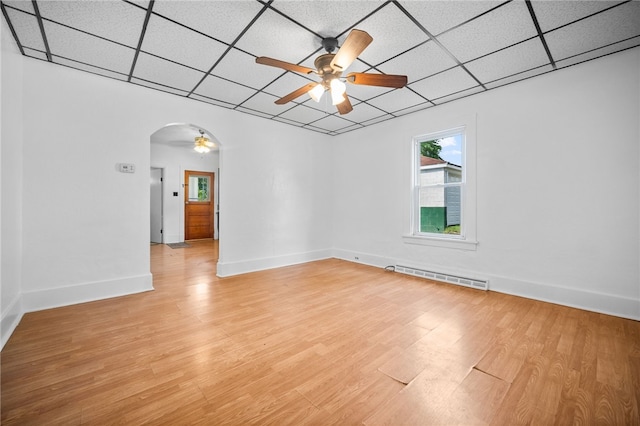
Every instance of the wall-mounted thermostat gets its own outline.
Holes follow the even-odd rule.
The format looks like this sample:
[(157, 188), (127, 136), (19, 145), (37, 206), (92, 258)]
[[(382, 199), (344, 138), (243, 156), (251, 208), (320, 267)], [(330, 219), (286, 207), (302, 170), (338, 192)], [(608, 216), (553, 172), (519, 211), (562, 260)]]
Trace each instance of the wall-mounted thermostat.
[(135, 173), (135, 166), (134, 164), (126, 163), (120, 163), (119, 166), (119, 171), (125, 173)]

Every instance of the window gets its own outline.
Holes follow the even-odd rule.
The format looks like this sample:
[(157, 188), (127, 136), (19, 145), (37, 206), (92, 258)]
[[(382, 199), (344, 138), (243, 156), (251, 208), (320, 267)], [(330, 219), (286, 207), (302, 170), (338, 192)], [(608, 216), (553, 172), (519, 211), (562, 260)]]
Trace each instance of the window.
[(416, 139), (414, 143), (416, 164), (414, 168), (415, 172), (415, 213), (414, 217), (418, 222), (415, 226), (415, 231), (419, 234), (433, 234), (460, 235), (462, 226), (461, 205), (461, 193), (464, 186), (463, 173), (462, 152), (464, 144), (464, 129), (460, 128), (445, 132), (427, 135)]
[(188, 187), (189, 191), (189, 201), (210, 201), (209, 186), (209, 176), (205, 176), (189, 175), (189, 183)]
[[(410, 233), (403, 238), (407, 243), (475, 250), (475, 183), (473, 178), (475, 169), (475, 120), (469, 120), (464, 125), (430, 133), (413, 138), (412, 153), (412, 172), (411, 218)], [(474, 147), (469, 146), (472, 139)]]

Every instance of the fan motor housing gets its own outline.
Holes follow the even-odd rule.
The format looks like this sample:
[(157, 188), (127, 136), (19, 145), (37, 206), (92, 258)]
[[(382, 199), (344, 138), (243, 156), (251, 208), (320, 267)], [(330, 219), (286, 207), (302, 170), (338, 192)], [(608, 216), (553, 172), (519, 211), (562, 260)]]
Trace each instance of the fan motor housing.
[(331, 62), (335, 54), (328, 53), (319, 56), (315, 59), (314, 64), (318, 72), (321, 76), (333, 74), (339, 77), (341, 73), (334, 70), (331, 66)]

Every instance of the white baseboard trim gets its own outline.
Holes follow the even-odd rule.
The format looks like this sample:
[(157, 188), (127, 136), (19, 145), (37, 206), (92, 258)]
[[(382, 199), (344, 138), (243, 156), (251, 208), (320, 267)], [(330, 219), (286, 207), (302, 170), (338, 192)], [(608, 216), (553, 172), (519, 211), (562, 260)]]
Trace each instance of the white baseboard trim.
[(24, 312), (30, 312), (88, 302), (133, 294), (154, 290), (152, 276), (150, 273), (141, 275), (121, 278), (118, 279), (84, 283), (75, 285), (27, 292), (23, 292), (22, 297), (22, 304), (24, 308)]
[(418, 264), (414, 261), (402, 259), (393, 259), (370, 254), (339, 249), (333, 249), (333, 257), (340, 259), (382, 268), (391, 265), (401, 264), (454, 275), (474, 277), (482, 277), (489, 281), (489, 290), (497, 292), (585, 310), (635, 320), (640, 320), (640, 299), (636, 299), (609, 294), (596, 292), (580, 289), (520, 280), (509, 277), (488, 274), (470, 270), (444, 268), (431, 264)]
[(383, 268), (387, 266), (396, 264), (396, 260), (389, 258), (371, 254), (362, 252), (357, 252), (339, 249), (333, 249), (332, 252), (334, 258), (367, 265), (372, 266)]
[(332, 254), (331, 250), (320, 250), (273, 257), (254, 259), (235, 262), (229, 262), (219, 261), (217, 265), (217, 277), (228, 277), (241, 274), (282, 267), (331, 258)]
[(579, 289), (519, 280), (513, 278), (498, 276), (490, 276), (490, 290), (498, 292), (566, 306), (634, 320), (640, 320), (640, 300), (609, 294)]
[(17, 295), (2, 313), (2, 317), (0, 321), (0, 352), (18, 325), (24, 314), (24, 311), (22, 307), (22, 299), (21, 295)]

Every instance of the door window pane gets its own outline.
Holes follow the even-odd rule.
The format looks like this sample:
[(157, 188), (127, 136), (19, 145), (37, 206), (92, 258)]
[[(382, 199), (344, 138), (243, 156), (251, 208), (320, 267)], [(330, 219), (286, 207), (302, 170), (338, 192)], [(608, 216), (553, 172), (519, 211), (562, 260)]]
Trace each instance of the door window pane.
[(201, 201), (203, 202), (210, 201), (210, 184), (208, 176), (202, 176), (191, 175), (189, 178), (189, 201)]

